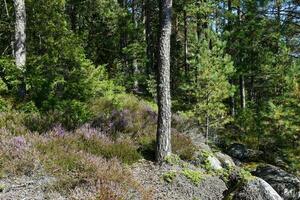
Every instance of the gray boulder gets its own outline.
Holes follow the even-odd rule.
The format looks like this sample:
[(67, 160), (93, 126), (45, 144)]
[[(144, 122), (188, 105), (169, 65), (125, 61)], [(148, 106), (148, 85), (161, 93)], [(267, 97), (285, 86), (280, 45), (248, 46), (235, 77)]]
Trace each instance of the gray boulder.
[(217, 158), (213, 156), (210, 156), (206, 159), (208, 160), (210, 165), (213, 170), (221, 170), (223, 169), (222, 164)]
[(237, 143), (233, 143), (235, 144), (230, 145), (227, 151), (228, 155), (229, 155), (232, 157), (241, 161), (255, 161), (259, 160), (263, 153), (260, 151), (255, 150), (251, 149), (248, 149), (245, 145)]
[(300, 179), (295, 176), (277, 167), (270, 165), (266, 165), (264, 166), (259, 166), (253, 173), (254, 175), (259, 177), (263, 179), (269, 183), (285, 200), (300, 200)]
[(279, 195), (267, 182), (260, 178), (256, 177), (250, 180), (249, 180), (236, 190), (233, 193), (232, 200), (282, 200), (282, 199)]
[(227, 168), (231, 168), (235, 167), (235, 164), (232, 158), (229, 156), (223, 153), (219, 152), (216, 152), (218, 153), (215, 153), (216, 158), (222, 163), (222, 167)]

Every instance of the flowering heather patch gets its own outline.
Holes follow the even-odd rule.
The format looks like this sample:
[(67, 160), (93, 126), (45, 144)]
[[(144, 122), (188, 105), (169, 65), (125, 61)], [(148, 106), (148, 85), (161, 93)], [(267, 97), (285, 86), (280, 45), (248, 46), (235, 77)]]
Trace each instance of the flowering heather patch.
[(59, 125), (55, 125), (47, 134), (52, 137), (64, 137), (67, 133), (65, 129), (63, 128), (61, 124), (57, 124)]
[(22, 136), (16, 136), (18, 137), (13, 137), (12, 140), (12, 144), (16, 149), (21, 150), (26, 147), (26, 139)]
[(91, 139), (95, 137), (102, 140), (102, 141), (106, 142), (110, 142), (110, 138), (108, 137), (106, 133), (104, 133), (101, 129), (92, 127), (90, 124), (84, 124), (84, 125), (74, 131), (75, 133), (75, 134), (83, 136), (86, 139)]

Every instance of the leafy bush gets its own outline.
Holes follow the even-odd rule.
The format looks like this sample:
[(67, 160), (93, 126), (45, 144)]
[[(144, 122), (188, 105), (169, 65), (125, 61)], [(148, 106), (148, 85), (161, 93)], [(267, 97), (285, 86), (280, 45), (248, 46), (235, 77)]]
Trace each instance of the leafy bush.
[(25, 120), (25, 116), (24, 113), (22, 113), (12, 110), (8, 111), (10, 112), (0, 112), (0, 126), (4, 131), (5, 129), (8, 131), (13, 135), (25, 135), (27, 132), (28, 131), (24, 124)]
[(156, 114), (154, 108), (150, 107), (147, 103), (130, 94), (120, 94), (111, 99), (109, 98), (101, 98), (91, 102), (91, 106), (92, 114), (94, 118), (92, 125), (95, 127), (99, 127), (105, 130), (111, 134), (116, 135), (121, 132), (134, 136), (145, 134), (150, 134), (156, 132)]

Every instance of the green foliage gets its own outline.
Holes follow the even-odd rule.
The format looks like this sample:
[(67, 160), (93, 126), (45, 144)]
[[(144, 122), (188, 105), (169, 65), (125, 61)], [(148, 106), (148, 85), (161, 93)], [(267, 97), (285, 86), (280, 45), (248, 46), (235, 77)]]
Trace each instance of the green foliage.
[(196, 171), (188, 169), (184, 169), (182, 172), (183, 175), (191, 181), (192, 181), (193, 184), (198, 185), (201, 181), (203, 178), (203, 176), (201, 172), (200, 171)]
[(175, 154), (171, 154), (171, 155), (165, 157), (165, 162), (171, 165), (179, 165), (181, 160), (179, 156)]
[(177, 176), (177, 172), (175, 171), (171, 171), (164, 173), (162, 176), (163, 180), (167, 182), (168, 183), (174, 182), (173, 181), (176, 177)]
[[(198, 43), (197, 41), (193, 47), (193, 52), (191, 60), (191, 66), (192, 68), (190, 76), (190, 83), (186, 84), (185, 89), (191, 95), (190, 97), (193, 102), (192, 110), (194, 116), (198, 119), (200, 124), (206, 124), (209, 120), (209, 126), (215, 128), (223, 127), (223, 125), (229, 122), (230, 118), (227, 114), (227, 109), (223, 101), (233, 94), (233, 88), (229, 83), (229, 77), (235, 71), (229, 56), (224, 53), (224, 45), (213, 32), (207, 30)], [(210, 43), (212, 43), (212, 47), (210, 47)]]

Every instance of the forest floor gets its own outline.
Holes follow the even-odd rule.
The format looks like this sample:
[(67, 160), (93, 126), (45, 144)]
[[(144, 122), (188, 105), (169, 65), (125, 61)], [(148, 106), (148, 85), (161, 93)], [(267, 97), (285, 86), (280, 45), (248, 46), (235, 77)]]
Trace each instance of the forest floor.
[[(171, 199), (186, 200), (221, 200), (227, 198), (229, 192), (235, 192), (237, 187), (242, 185), (246, 182), (255, 178), (250, 172), (260, 163), (242, 163), (221, 152), (215, 145), (208, 146), (198, 128), (190, 125), (178, 116), (174, 116), (173, 122), (172, 139), (173, 155), (167, 158), (165, 164), (157, 165), (153, 161), (155, 146), (156, 114), (148, 105), (136, 99), (131, 99), (129, 103), (125, 102), (122, 109), (116, 111), (112, 105), (111, 109), (105, 103), (105, 108), (111, 114), (106, 118), (99, 116), (89, 123), (68, 131), (58, 124), (45, 132), (31, 131), (27, 126), (42, 123), (35, 119), (34, 123), (25, 124), (28, 119), (28, 114), (24, 117), (22, 113), (15, 112), (1, 113), (0, 130), (0, 200), (40, 200), (81, 199), (116, 200), (125, 199), (138, 200), (142, 199), (147, 200), (155, 199), (167, 200)], [(293, 182), (294, 186), (290, 187), (291, 195), (300, 195), (300, 182), (297, 177), (287, 175), (283, 175)], [(273, 191), (268, 193), (260, 189), (257, 195), (277, 193)], [(102, 101), (98, 109), (103, 110), (103, 101)], [(264, 200), (264, 198), (257, 198), (257, 200)]]

